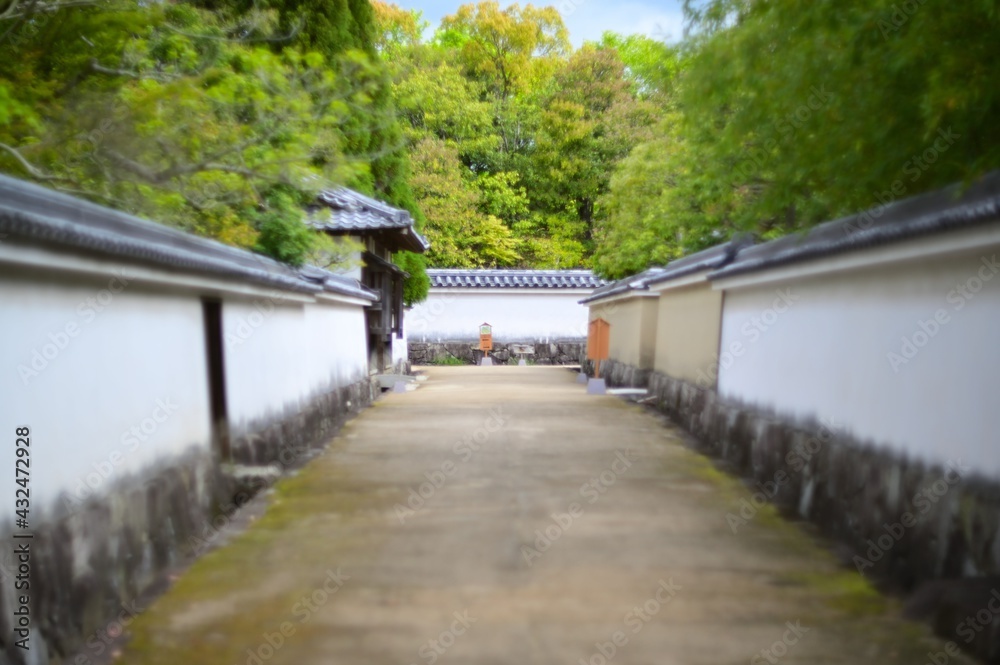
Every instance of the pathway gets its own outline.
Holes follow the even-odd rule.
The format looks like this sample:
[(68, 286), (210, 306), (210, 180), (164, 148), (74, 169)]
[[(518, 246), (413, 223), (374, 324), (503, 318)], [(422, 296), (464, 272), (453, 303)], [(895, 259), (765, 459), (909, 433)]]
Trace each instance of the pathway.
[(654, 415), (614, 397), (588, 397), (569, 371), (557, 367), (431, 368), (428, 381), (416, 392), (388, 395), (345, 427), (326, 453), (276, 488), (266, 514), (230, 544), (203, 557), (130, 630), (134, 636), (121, 661), (128, 664), (299, 665), (518, 664), (723, 665), (741, 663), (923, 664), (944, 646), (920, 626), (899, 620), (896, 603), (885, 601), (802, 530), (765, 509), (734, 535), (725, 517), (751, 491), (684, 446), (678, 433)]

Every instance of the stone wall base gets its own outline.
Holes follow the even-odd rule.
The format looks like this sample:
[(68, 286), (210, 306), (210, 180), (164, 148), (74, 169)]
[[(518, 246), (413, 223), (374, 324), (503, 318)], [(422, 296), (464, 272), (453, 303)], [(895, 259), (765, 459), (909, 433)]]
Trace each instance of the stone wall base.
[[(600, 362), (601, 377), (605, 379), (608, 387), (620, 387), (643, 388), (649, 386), (649, 379), (652, 374), (652, 370), (641, 369), (632, 365), (615, 360), (610, 359)], [(595, 376), (595, 361), (585, 360), (582, 366), (583, 370), (590, 376)]]
[(292, 406), (271, 416), (243, 424), (233, 430), (231, 438), (232, 461), (237, 464), (258, 466), (273, 465), (289, 468), (301, 463), (309, 452), (324, 447), (330, 435), (338, 429), (347, 418), (368, 406), (380, 391), (375, 380), (365, 378), (349, 385), (314, 395), (304, 407)]
[(957, 459), (945, 467), (930, 466), (857, 440), (835, 422), (793, 423), (745, 406), (721, 400), (715, 391), (653, 372), (648, 385), (656, 406), (695, 437), (697, 447), (749, 480), (746, 497), (733, 506), (726, 518), (738, 539), (739, 528), (752, 521), (758, 506), (769, 500), (786, 514), (810, 520), (841, 545), (840, 553), (846, 564), (894, 591), (909, 593), (916, 590), (914, 614), (930, 618), (941, 633), (990, 662), (1000, 662), (1000, 615), (992, 613), (991, 626), (976, 632), (975, 642), (959, 629), (960, 619), (985, 611), (994, 593), (1000, 600), (1000, 482), (979, 477)]
[[(12, 545), (0, 557), (0, 663), (39, 665), (106, 662), (110, 642), (142, 607), (142, 598), (163, 585), (166, 574), (208, 550), (206, 544), (228, 521), (228, 514), (248, 501), (255, 492), (321, 450), (346, 418), (369, 404), (378, 392), (368, 378), (352, 385), (317, 395), (303, 408), (246, 426), (232, 436), (233, 463), (219, 464), (206, 445), (192, 446), (188, 453), (139, 477), (109, 478), (98, 496), (87, 498), (63, 497), (54, 513), (34, 524), (31, 542), (31, 633), (30, 652), (18, 648), (11, 642), (17, 564)], [(0, 526), (0, 539), (7, 544), (14, 542), (9, 524)], [(240, 468), (259, 469), (267, 465), (272, 473), (241, 473)]]
[[(526, 344), (534, 346), (535, 354), (524, 356), (529, 363), (541, 365), (577, 365), (586, 351), (586, 340), (569, 340), (553, 342), (495, 342), (491, 355), (496, 363), (516, 363), (519, 356), (512, 351), (512, 346)], [(482, 355), (478, 348), (478, 341), (418, 342), (409, 340), (409, 360), (414, 365), (431, 365), (454, 359), (470, 365), (477, 364)]]

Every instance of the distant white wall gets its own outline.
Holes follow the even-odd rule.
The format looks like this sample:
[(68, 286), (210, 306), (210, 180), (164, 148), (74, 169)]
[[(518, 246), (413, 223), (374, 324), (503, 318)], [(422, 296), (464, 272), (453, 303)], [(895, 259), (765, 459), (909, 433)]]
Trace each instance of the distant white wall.
[(576, 289), (484, 289), (432, 289), (427, 300), (415, 306), (405, 319), (410, 341), (424, 342), (457, 341), (478, 339), (479, 327), (484, 322), (493, 325), (494, 341), (550, 341), (587, 338), (588, 310), (578, 302), (590, 294), (590, 290)]
[(1000, 253), (995, 245), (947, 258), (933, 258), (799, 278), (790, 277), (779, 283), (727, 287), (724, 302), (719, 383), (720, 394), (796, 417), (827, 418), (854, 435), (928, 462), (941, 463), (959, 459), (978, 471), (1000, 478), (1000, 412), (996, 382), (1000, 359), (1000, 277), (995, 259)]
[[(194, 446), (206, 452), (210, 443), (209, 405), (201, 305), (197, 298), (155, 292), (109, 279), (61, 278), (28, 278), (12, 272), (0, 271), (0, 428), (12, 468), (15, 427), (28, 426), (31, 431), (31, 503), (33, 511), (51, 508), (62, 490), (84, 497), (93, 492), (102, 493), (112, 481), (153, 466)], [(0, 481), (6, 507), (14, 502), (13, 468)]]

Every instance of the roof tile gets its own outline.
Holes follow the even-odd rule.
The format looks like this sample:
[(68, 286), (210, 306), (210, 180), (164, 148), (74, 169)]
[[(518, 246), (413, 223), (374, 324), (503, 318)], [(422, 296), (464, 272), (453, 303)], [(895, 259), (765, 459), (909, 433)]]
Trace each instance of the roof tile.
[(430, 243), (416, 231), (413, 220), (409, 212), (346, 188), (321, 191), (318, 197), (319, 202), (326, 206), (326, 211), (314, 210), (310, 216), (309, 222), (313, 227), (335, 232), (356, 231), (401, 230), (406, 237), (412, 236), (413, 241), (405, 244), (410, 250), (422, 252), (430, 248)]
[(0, 176), (0, 234), (6, 235), (5, 242), (50, 246), (63, 250), (92, 253), (159, 267), (206, 274), (258, 284), (292, 292), (315, 293), (326, 291), (372, 300), (378, 300), (378, 294), (350, 279), (315, 269), (297, 269), (269, 258), (146, 220), (14, 178)]
[(535, 270), (513, 269), (428, 269), (428, 275), (431, 280), (431, 286), (435, 288), (525, 288), (568, 289), (594, 289), (606, 283), (588, 270)]

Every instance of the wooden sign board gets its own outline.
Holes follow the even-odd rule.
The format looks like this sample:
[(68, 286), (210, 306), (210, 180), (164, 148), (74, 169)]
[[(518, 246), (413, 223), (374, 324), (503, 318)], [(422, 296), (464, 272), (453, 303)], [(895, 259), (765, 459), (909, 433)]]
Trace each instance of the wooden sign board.
[[(587, 351), (587, 358), (595, 362), (595, 378), (600, 378), (601, 362), (609, 358), (609, 350), (610, 324), (604, 319), (598, 318), (590, 322), (588, 330)], [(588, 392), (591, 390), (588, 384)]]
[(609, 348), (610, 324), (604, 319), (599, 318), (591, 321), (589, 324), (587, 346), (587, 359), (596, 361), (607, 360), (609, 356)]
[(485, 323), (480, 326), (480, 345), (479, 347), (481, 351), (488, 352), (493, 349), (492, 332), (492, 325)]

